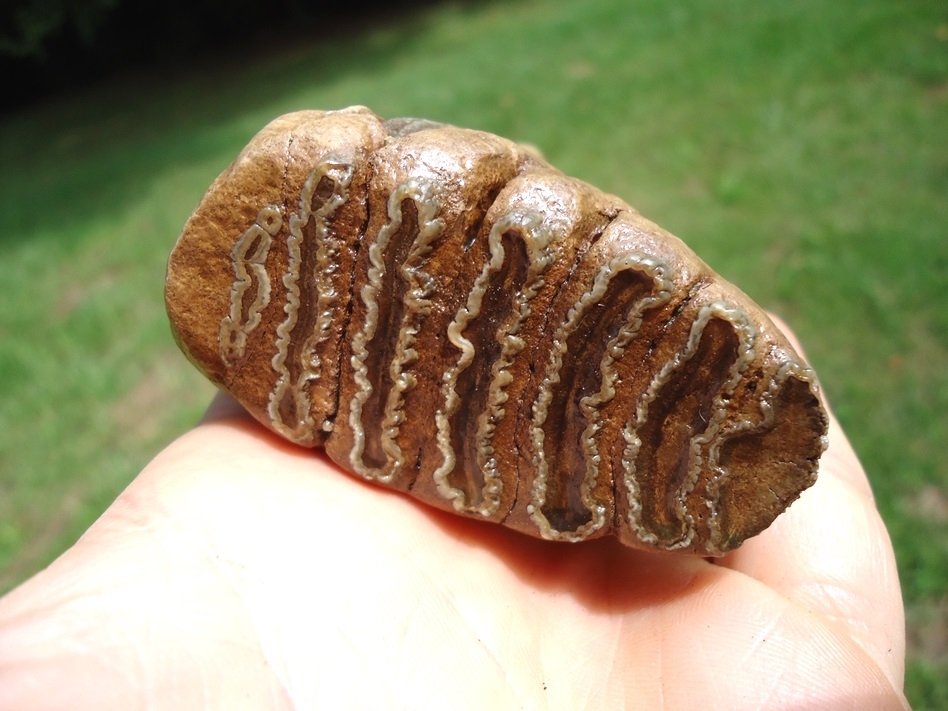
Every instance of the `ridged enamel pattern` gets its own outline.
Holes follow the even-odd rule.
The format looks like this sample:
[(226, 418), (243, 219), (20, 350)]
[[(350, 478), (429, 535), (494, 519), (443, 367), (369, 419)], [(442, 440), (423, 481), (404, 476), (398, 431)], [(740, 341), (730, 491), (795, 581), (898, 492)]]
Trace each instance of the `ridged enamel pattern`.
[(358, 476), (409, 492), (430, 504), (550, 539), (575, 541), (612, 533), (629, 546), (719, 555), (763, 529), (813, 481), (827, 428), (814, 375), (755, 304), (703, 264), (686, 246), (617, 199), (557, 172), (529, 151), (491, 135), (411, 119), (384, 122), (360, 106), (338, 112), (305, 112), (281, 118), (262, 132), (212, 188), (185, 228), (170, 260), (166, 297), (176, 337), (193, 362), (271, 429), (297, 444), (323, 447), (341, 466)]

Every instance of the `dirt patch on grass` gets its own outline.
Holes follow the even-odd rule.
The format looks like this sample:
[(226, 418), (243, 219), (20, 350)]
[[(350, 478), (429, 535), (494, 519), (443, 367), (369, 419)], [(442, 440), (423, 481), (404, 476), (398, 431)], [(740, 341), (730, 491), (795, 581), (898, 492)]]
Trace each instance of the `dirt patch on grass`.
[(908, 608), (906, 612), (907, 642), (907, 658), (912, 659), (923, 659), (932, 664), (948, 664), (948, 595), (940, 598), (918, 601)]
[(948, 522), (948, 495), (938, 486), (930, 484), (923, 487), (905, 500), (905, 509), (912, 515), (932, 523), (941, 524)]

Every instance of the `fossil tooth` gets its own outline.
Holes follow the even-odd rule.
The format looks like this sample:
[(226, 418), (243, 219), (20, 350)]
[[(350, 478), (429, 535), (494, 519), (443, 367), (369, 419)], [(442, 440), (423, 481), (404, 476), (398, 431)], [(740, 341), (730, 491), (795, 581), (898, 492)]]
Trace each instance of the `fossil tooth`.
[(210, 188), (183, 230), (169, 260), (165, 299), (176, 340), (191, 361), (212, 381), (235, 396), (258, 421), (296, 444), (321, 448), (351, 474), (408, 492), (428, 504), (547, 538), (572, 542), (610, 534), (637, 548), (721, 556), (764, 529), (814, 481), (828, 426), (815, 375), (757, 305), (704, 264), (686, 245), (619, 200), (546, 164), (535, 151), (491, 134), (416, 119), (383, 120), (362, 106), (333, 112), (307, 111), (282, 116), (263, 129)]

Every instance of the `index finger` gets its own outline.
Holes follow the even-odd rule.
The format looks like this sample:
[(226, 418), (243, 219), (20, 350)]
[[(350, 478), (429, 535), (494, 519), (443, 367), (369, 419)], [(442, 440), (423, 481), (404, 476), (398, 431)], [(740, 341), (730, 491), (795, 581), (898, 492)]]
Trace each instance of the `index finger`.
[[(724, 566), (753, 577), (834, 624), (844, 626), (851, 637), (880, 665), (896, 688), (901, 688), (904, 674), (904, 614), (894, 554), (888, 533), (877, 509), (866, 474), (837, 420), (830, 413), (829, 445), (821, 460), (817, 482), (764, 532), (718, 563)], [(786, 326), (777, 321), (793, 343), (798, 345)]]

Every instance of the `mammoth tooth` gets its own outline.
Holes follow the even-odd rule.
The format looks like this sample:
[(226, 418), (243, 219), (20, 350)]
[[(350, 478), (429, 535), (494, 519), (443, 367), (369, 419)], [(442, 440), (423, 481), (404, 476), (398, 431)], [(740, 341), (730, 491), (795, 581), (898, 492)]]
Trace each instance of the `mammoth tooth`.
[(382, 120), (363, 106), (330, 112), (306, 111), (282, 116), (263, 129), (212, 186), (189, 219), (169, 259), (165, 300), (176, 340), (192, 362), (266, 426), (298, 445), (323, 448), (339, 466), (355, 475), (404, 491), (429, 504), (549, 539), (575, 541), (612, 534), (631, 547), (721, 556), (764, 529), (814, 481), (827, 430), (815, 375), (757, 305), (705, 265), (687, 246), (617, 198), (559, 172), (529, 149), (490, 134), (417, 119)]

